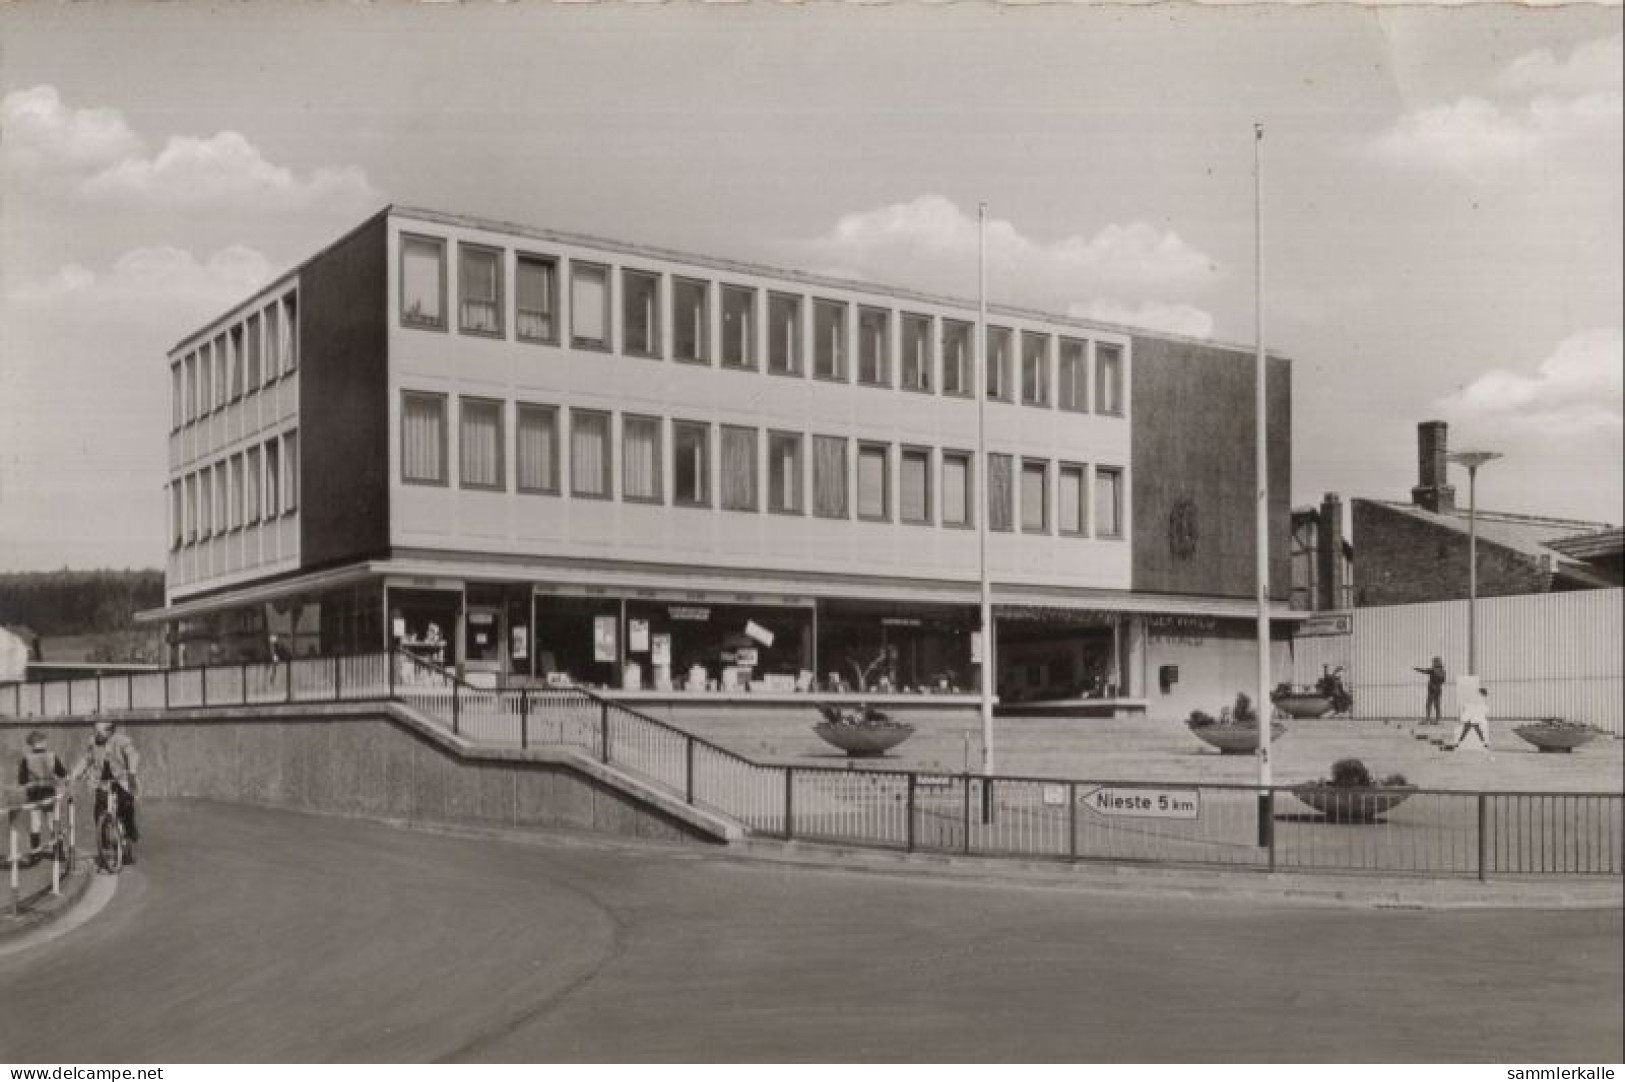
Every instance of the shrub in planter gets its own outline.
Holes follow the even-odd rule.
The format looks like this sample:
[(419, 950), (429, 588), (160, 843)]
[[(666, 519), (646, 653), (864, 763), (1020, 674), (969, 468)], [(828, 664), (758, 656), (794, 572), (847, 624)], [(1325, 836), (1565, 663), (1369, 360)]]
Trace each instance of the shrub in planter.
[[(1217, 719), (1202, 711), (1193, 711), (1186, 721), (1187, 726), (1196, 736), (1225, 754), (1241, 754), (1256, 751), (1258, 744), (1258, 715), (1252, 704), (1252, 700), (1244, 693), (1239, 693), (1233, 705), (1222, 708)], [(1272, 722), (1272, 736), (1277, 737), (1285, 732), (1286, 726), (1279, 722)]]
[(1293, 793), (1300, 801), (1318, 811), (1329, 821), (1367, 823), (1376, 821), (1379, 816), (1406, 800), (1414, 789), (1402, 774), (1393, 773), (1377, 781), (1363, 762), (1356, 758), (1345, 758), (1332, 763), (1331, 779), (1323, 778), (1314, 783), (1296, 788)]
[(1583, 723), (1571, 721), (1558, 717), (1549, 717), (1514, 727), (1513, 731), (1522, 739), (1536, 747), (1541, 752), (1567, 753), (1598, 736), (1598, 730)]

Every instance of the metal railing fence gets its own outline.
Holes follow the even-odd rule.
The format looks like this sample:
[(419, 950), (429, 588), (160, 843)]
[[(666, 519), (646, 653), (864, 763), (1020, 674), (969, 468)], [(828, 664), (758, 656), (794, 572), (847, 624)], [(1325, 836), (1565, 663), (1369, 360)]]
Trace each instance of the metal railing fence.
[(0, 717), (21, 720), (167, 708), (398, 701), (463, 739), (495, 747), (572, 747), (681, 802), (724, 816), (757, 835), (879, 848), (1065, 861), (1145, 862), (1297, 870), (1460, 876), (1625, 874), (1625, 798), (1617, 793), (1470, 792), (1416, 789), (1342, 791), (1308, 787), (1012, 777), (844, 767), (764, 764), (581, 688), (483, 689), (406, 652), (179, 669), (0, 687)]

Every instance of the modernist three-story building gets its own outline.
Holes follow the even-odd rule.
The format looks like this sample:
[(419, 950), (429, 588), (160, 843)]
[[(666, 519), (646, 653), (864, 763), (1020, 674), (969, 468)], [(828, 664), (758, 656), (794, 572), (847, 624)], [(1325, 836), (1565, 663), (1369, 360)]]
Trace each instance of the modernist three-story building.
[[(868, 684), (934, 702), (974, 695), (980, 527), (985, 525), (997, 623), (998, 691), (1006, 707), (1041, 704), (1087, 712), (1178, 711), (1248, 687), (1253, 663), (1253, 359), (1250, 351), (997, 305), (988, 311), (982, 470), (978, 469), (977, 307), (961, 300), (442, 213), (391, 206), (180, 343), (171, 351), (170, 542), (165, 621), (177, 663), (264, 658), (274, 634), (299, 655), (399, 648), (487, 683), (577, 682), (640, 698), (795, 696)], [(1272, 577), (1287, 598), (1290, 368), (1270, 359)]]

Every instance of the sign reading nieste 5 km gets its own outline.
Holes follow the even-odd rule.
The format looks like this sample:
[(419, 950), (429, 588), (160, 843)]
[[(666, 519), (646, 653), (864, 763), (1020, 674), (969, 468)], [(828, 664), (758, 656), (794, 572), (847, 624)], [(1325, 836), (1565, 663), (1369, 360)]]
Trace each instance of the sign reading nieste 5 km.
[(1176, 819), (1198, 819), (1200, 809), (1200, 796), (1198, 790), (1100, 787), (1079, 794), (1077, 799), (1079, 804), (1100, 814), (1111, 816)]

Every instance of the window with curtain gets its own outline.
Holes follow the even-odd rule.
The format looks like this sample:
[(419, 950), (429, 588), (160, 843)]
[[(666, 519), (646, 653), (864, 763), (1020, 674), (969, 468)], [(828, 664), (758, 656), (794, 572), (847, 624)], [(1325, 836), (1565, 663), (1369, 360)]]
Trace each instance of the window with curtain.
[(571, 265), (571, 332), (572, 346), (608, 350), (609, 302), (608, 269), (600, 265), (575, 262)]
[(447, 455), (446, 440), (446, 399), (443, 395), (403, 392), (401, 429), (402, 435), (401, 470), (402, 481), (408, 483), (445, 484)]
[(659, 275), (625, 268), (622, 275), (623, 333), (622, 349), (625, 353), (643, 356), (658, 357), (660, 352), (659, 317)]
[(243, 458), (241, 454), (232, 456), (229, 462), (229, 489), (230, 493), (227, 523), (227, 528), (233, 530), (241, 528), (245, 521), (246, 490), (244, 485), (243, 466)]
[(849, 516), (847, 494), (848, 479), (847, 468), (847, 439), (840, 437), (815, 436), (813, 441), (814, 499), (814, 513), (821, 517), (845, 519)]
[(969, 396), (973, 389), (973, 361), (972, 353), (974, 326), (969, 323), (944, 319), (942, 323), (941, 340), (942, 364), (942, 389), (944, 394)]
[(504, 403), (495, 400), (462, 398), (460, 402), (460, 483), (462, 487), (480, 489), (503, 489), (505, 485), (505, 443), (503, 427)]
[(929, 525), (931, 521), (930, 479), (931, 451), (923, 448), (904, 448), (900, 455), (900, 516), (904, 522)]
[(1095, 536), (1102, 538), (1117, 538), (1122, 536), (1121, 507), (1121, 487), (1122, 473), (1121, 469), (1097, 467), (1095, 473)]
[(721, 429), (720, 488), (722, 509), (754, 511), (758, 509), (757, 459), (757, 429), (724, 425)]
[(557, 263), (555, 259), (535, 255), (521, 254), (516, 257), (515, 315), (516, 335), (522, 340), (545, 343), (554, 343), (558, 341), (557, 308)]
[(1014, 401), (1014, 396), (1011, 375), (1012, 330), (1008, 328), (989, 326), (986, 335), (986, 397), (993, 400)]
[(1114, 344), (1096, 343), (1096, 368), (1095, 402), (1097, 414), (1118, 415), (1123, 414), (1122, 389), (1122, 348)]
[(297, 429), (284, 434), (282, 441), (282, 456), (284, 511), (290, 513), (298, 508), (300, 492), (299, 461), (299, 442)]
[(673, 320), (673, 352), (678, 361), (709, 363), (709, 333), (710, 319), (709, 282), (674, 277), (672, 286)]
[(268, 520), (279, 516), (283, 509), (281, 502), (281, 471), (280, 440), (272, 438), (263, 445), (264, 468), (263, 499), (264, 517)]
[(769, 295), (768, 308), (768, 360), (769, 370), (776, 373), (799, 374), (802, 370), (801, 348), (802, 300), (800, 296), (774, 293)]
[(723, 286), (721, 292), (722, 318), (722, 363), (725, 367), (755, 369), (757, 365), (755, 350), (756, 316), (756, 290), (744, 287)]
[(1047, 490), (1048, 472), (1046, 462), (1025, 459), (1022, 464), (1021, 481), (1021, 527), (1024, 532), (1047, 533)]
[(632, 501), (660, 502), (662, 498), (661, 453), (662, 422), (659, 418), (633, 415), (622, 415), (623, 465), (622, 499)]
[(501, 311), (502, 307), (501, 270), (502, 253), (494, 249), (465, 244), (459, 246), (459, 272), (460, 328), (463, 332), (498, 336), (502, 335)]
[(611, 415), (606, 412), (579, 410), (571, 410), (570, 464), (572, 479), (572, 495), (607, 499), (611, 497)]
[(673, 457), (674, 503), (687, 506), (710, 506), (710, 465), (709, 460), (710, 426), (704, 423), (676, 421), (673, 425)]
[(971, 495), (972, 491), (971, 458), (968, 453), (944, 451), (942, 459), (942, 521), (944, 526), (971, 526), (970, 509), (973, 505)]
[(769, 507), (771, 511), (800, 514), (804, 508), (802, 454), (803, 438), (799, 433), (770, 433), (768, 450), (769, 488)]
[(402, 325), (435, 329), (444, 329), (444, 242), (438, 239), (418, 236), (403, 236), (401, 242), (400, 288), (400, 308)]
[(1069, 535), (1083, 535), (1087, 533), (1085, 493), (1085, 467), (1078, 465), (1062, 465), (1058, 471), (1057, 494), (1057, 512), (1058, 528), (1061, 533)]
[(988, 493), (988, 529), (996, 531), (1010, 532), (1013, 527), (1012, 509), (1013, 505), (1014, 456), (1003, 454), (989, 454), (987, 483)]
[(902, 388), (910, 390), (931, 391), (934, 383), (931, 350), (931, 317), (906, 313), (901, 316), (900, 327), (902, 360), (901, 367)]
[(890, 516), (888, 473), (888, 447), (883, 444), (859, 444), (857, 463), (857, 514), (860, 519), (877, 520), (889, 520)]
[(269, 380), (270, 373), (263, 370), (262, 361), (261, 319), (256, 313), (248, 318), (245, 325), (245, 343), (247, 358), (247, 381), (245, 385), (234, 386), (232, 395), (234, 399), (246, 392), (253, 391)]
[(1084, 412), (1088, 410), (1088, 381), (1087, 342), (1063, 337), (1059, 344), (1058, 369), (1058, 405), (1063, 409)]
[(858, 380), (863, 383), (881, 386), (891, 386), (891, 358), (889, 329), (890, 313), (884, 309), (860, 308), (858, 325), (859, 351)]
[(842, 380), (846, 379), (846, 331), (848, 306), (844, 303), (825, 300), (815, 300), (813, 308), (814, 358), (814, 375), (820, 378)]
[(282, 374), (284, 361), (283, 359), (280, 314), (280, 307), (276, 302), (264, 309), (263, 318), (265, 341), (264, 347), (266, 378), (268, 382), (277, 378)]
[(523, 492), (555, 494), (559, 491), (558, 465), (559, 453), (558, 428), (558, 412), (555, 407), (521, 404), (517, 407), (516, 452), (517, 487)]
[(256, 523), (266, 516), (263, 500), (262, 483), (262, 455), (260, 447), (256, 446), (246, 452), (244, 462), (244, 500), (245, 508), (244, 519), (246, 523)]
[(1049, 336), (1041, 333), (1022, 332), (1022, 402), (1027, 405), (1044, 406), (1049, 405)]

